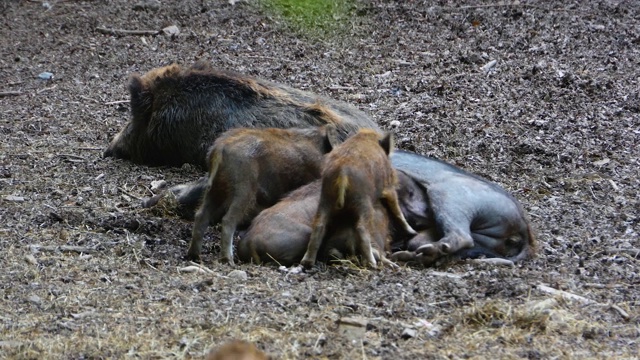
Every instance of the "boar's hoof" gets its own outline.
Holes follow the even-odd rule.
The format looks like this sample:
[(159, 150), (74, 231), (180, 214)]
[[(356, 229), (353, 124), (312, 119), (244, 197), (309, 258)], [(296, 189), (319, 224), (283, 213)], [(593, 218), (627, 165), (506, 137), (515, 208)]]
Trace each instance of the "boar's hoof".
[(444, 243), (440, 244), (440, 251), (445, 254), (447, 254), (451, 253), (451, 245), (447, 243)]
[(416, 253), (417, 253), (424, 256), (435, 256), (440, 254), (440, 250), (433, 244), (426, 244), (421, 246), (416, 249)]
[(408, 262), (416, 260), (417, 253), (410, 251), (399, 251), (392, 254), (391, 255), (391, 260), (394, 261), (404, 262)]
[(418, 254), (417, 259), (422, 265), (426, 267), (435, 264), (436, 261), (441, 258), (441, 254), (434, 254), (430, 255), (426, 254)]
[(142, 204), (141, 204), (143, 208), (150, 208), (158, 204), (158, 203), (164, 194), (165, 193), (163, 193), (155, 195), (152, 197), (142, 199)]

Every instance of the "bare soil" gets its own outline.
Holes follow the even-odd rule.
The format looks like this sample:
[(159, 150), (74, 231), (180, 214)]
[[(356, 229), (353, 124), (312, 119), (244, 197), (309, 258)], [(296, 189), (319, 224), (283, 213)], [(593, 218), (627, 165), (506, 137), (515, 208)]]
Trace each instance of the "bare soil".
[[(234, 338), (250, 340), (274, 358), (381, 358), (635, 358), (638, 353), (640, 288), (638, 269), (640, 190), (640, 1), (545, 1), (520, 3), (368, 0), (347, 5), (346, 15), (333, 17), (340, 26), (287, 22), (288, 12), (274, 13), (252, 1), (165, 0), (156, 7), (125, 1), (3, 1), (0, 5), (0, 302), (0, 358), (201, 358), (210, 347)], [(246, 281), (228, 265), (218, 263), (218, 231), (212, 228), (208, 234), (203, 265), (212, 272), (180, 272), (190, 264), (182, 260), (190, 235), (190, 222), (140, 209), (138, 198), (150, 196), (151, 181), (164, 179), (171, 185), (196, 179), (202, 173), (193, 167), (153, 168), (101, 157), (102, 149), (129, 118), (127, 76), (176, 61), (188, 65), (202, 58), (217, 66), (284, 83), (353, 103), (396, 134), (398, 147), (446, 160), (498, 183), (519, 197), (538, 231), (538, 257), (510, 268), (459, 261), (432, 268), (365, 270), (346, 264), (302, 274), (282, 272), (276, 267), (242, 264), (235, 268), (247, 273)], [(159, 30), (171, 24), (181, 29), (178, 35), (109, 35), (95, 29)], [(39, 79), (42, 72), (53, 73), (52, 80)], [(344, 318), (356, 318), (355, 325), (344, 325)], [(541, 284), (566, 293), (554, 294)]]

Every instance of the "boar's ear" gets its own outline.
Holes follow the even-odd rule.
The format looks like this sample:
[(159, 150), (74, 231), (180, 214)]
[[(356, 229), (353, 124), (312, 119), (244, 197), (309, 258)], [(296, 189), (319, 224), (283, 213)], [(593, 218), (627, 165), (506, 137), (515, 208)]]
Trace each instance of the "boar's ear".
[(393, 137), (391, 133), (387, 131), (379, 141), (380, 146), (382, 147), (387, 155), (390, 154), (393, 148), (394, 144)]
[(325, 134), (324, 133), (325, 143), (325, 148), (328, 153), (334, 148), (340, 144), (340, 138), (336, 126), (332, 124), (327, 125), (323, 126)]
[(144, 79), (138, 75), (135, 74), (130, 77), (129, 86), (130, 97), (131, 97), (130, 103), (133, 121), (146, 121), (150, 120), (150, 111), (153, 100), (153, 95)]

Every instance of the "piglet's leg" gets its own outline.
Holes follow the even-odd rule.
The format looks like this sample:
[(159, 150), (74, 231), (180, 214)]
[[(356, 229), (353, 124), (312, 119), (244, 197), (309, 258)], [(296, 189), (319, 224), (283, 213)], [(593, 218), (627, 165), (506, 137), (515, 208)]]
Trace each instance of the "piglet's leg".
[(408, 223), (402, 212), (400, 207), (396, 190), (392, 187), (384, 190), (382, 195), (387, 207), (391, 214), (396, 220), (396, 221), (406, 233), (412, 235), (416, 235), (417, 233)]
[(368, 211), (364, 214), (362, 214), (356, 225), (356, 230), (358, 234), (358, 247), (363, 257), (372, 267), (376, 267), (377, 263), (374, 256), (372, 246), (372, 238), (370, 233), (366, 225), (372, 221), (371, 217), (371, 213), (372, 212)]
[(237, 228), (238, 224), (242, 222), (243, 218), (248, 215), (250, 211), (255, 205), (255, 198), (249, 195), (251, 192), (247, 192), (244, 196), (235, 196), (227, 212), (222, 218), (221, 245), (221, 260), (227, 262), (231, 265), (234, 265), (233, 244), (233, 237)]
[(318, 208), (314, 221), (314, 225), (313, 230), (311, 234), (307, 249), (303, 258), (300, 264), (306, 268), (311, 268), (315, 263), (317, 256), (319, 250), (326, 232), (326, 225), (328, 217), (328, 213), (324, 208), (321, 203)]
[(187, 259), (196, 261), (199, 260), (202, 248), (202, 241), (206, 230), (209, 224), (211, 216), (212, 205), (208, 198), (205, 197), (203, 203), (197, 212), (195, 218), (192, 233), (192, 237), (189, 249), (187, 253)]
[(387, 258), (386, 257), (383, 252), (379, 251), (379, 250), (374, 248), (372, 251), (373, 251), (373, 255), (375, 259), (380, 261), (384, 266), (388, 266), (394, 269), (396, 269), (400, 267), (395, 263)]

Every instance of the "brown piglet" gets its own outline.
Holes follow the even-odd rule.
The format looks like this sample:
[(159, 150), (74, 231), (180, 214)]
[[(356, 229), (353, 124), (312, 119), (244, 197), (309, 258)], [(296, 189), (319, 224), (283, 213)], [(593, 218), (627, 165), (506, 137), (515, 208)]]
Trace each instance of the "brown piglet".
[(212, 349), (207, 355), (206, 360), (267, 360), (268, 358), (266, 354), (260, 350), (254, 345), (245, 341), (236, 340), (227, 343), (217, 348)]
[(314, 265), (328, 227), (337, 222), (350, 221), (357, 235), (355, 246), (366, 262), (375, 268), (377, 264), (373, 250), (379, 252), (379, 257), (384, 264), (392, 264), (384, 255), (384, 249), (374, 249), (372, 241), (377, 235), (370, 232), (373, 227), (375, 205), (381, 203), (386, 206), (392, 220), (396, 221), (398, 230), (411, 234), (416, 233), (407, 222), (401, 210), (396, 192), (397, 176), (388, 156), (392, 148), (392, 136), (388, 133), (382, 136), (376, 131), (363, 129), (333, 150), (326, 158), (322, 173), (322, 183), (320, 200), (313, 223), (313, 229), (307, 249), (301, 263), (304, 267), (308, 268)]
[(187, 259), (198, 260), (201, 252), (203, 236), (209, 224), (222, 223), (221, 247), (221, 258), (233, 265), (233, 236), (238, 226), (248, 226), (250, 221), (262, 210), (275, 204), (285, 194), (320, 177), (324, 153), (328, 153), (337, 141), (332, 124), (318, 128), (296, 129), (236, 129), (228, 131), (216, 140), (209, 153), (210, 168), (207, 187), (200, 206), (196, 213), (190, 246), (187, 255)]

